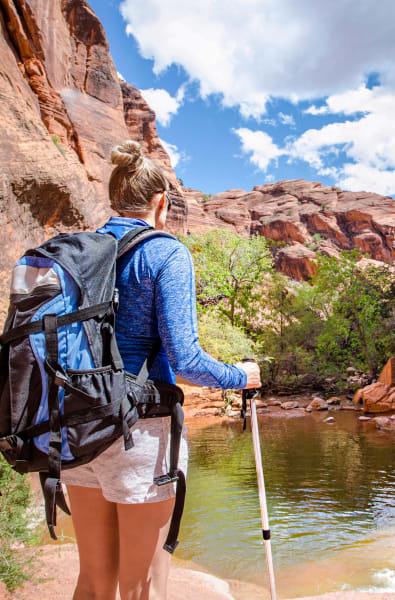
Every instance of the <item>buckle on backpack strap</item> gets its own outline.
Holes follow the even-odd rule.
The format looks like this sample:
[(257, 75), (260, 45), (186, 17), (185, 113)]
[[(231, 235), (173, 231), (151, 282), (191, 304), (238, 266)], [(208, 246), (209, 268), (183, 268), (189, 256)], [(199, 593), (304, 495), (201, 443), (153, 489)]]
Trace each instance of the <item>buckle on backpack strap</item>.
[(64, 387), (64, 385), (67, 381), (67, 377), (62, 373), (58, 370), (55, 373), (54, 379), (54, 383), (58, 386), (60, 386)]
[(8, 451), (13, 450), (17, 447), (17, 438), (14, 434), (10, 436), (0, 438), (0, 451), (4, 452)]
[(175, 473), (169, 473), (154, 478), (154, 483), (159, 486), (165, 485), (179, 480), (179, 476), (177, 472)]

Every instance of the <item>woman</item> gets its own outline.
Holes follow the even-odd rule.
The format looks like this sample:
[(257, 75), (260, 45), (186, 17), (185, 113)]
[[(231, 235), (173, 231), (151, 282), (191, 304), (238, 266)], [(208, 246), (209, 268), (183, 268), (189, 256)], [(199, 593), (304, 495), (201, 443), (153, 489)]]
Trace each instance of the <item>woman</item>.
[[(127, 452), (121, 438), (89, 464), (64, 472), (63, 479), (67, 485), (80, 559), (80, 573), (73, 600), (114, 600), (118, 583), (122, 600), (165, 600), (170, 556), (163, 548), (169, 527), (174, 504), (174, 484), (159, 487), (153, 484), (153, 477), (167, 472), (170, 417), (138, 420), (132, 428), (134, 447)], [(189, 251), (181, 242), (168, 238), (154, 237), (143, 242), (120, 258), (117, 265), (117, 286), (120, 296), (116, 327), (117, 342), (127, 371), (137, 374), (154, 342), (160, 336), (162, 347), (150, 371), (150, 379), (175, 383), (175, 374), (200, 385), (237, 389), (260, 386), (259, 367), (254, 363), (227, 365), (213, 359), (199, 347), (197, 328), (194, 271)], [(139, 143), (128, 141), (113, 150), (111, 160), (115, 166), (109, 182), (110, 205), (120, 216), (111, 218), (98, 232), (115, 234), (118, 239), (132, 228), (145, 224), (163, 230), (170, 205), (167, 194), (168, 183), (161, 170), (155, 163), (144, 157)], [(188, 452), (184, 430), (180, 454), (180, 468), (186, 473)]]

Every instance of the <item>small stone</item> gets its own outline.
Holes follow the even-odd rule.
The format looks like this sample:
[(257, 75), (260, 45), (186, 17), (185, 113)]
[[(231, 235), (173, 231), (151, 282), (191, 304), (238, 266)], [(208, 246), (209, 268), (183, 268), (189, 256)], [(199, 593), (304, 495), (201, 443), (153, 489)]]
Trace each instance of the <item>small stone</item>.
[(360, 416), (357, 418), (361, 421), (370, 421), (372, 420), (371, 417), (364, 416)]
[(282, 405), (281, 401), (277, 400), (273, 400), (275, 401), (271, 402), (271, 406), (280, 406)]
[(256, 403), (257, 408), (267, 408), (268, 406), (269, 405), (265, 402), (260, 401)]
[(341, 401), (339, 397), (333, 396), (335, 397), (332, 397), (327, 400), (327, 404), (330, 405), (337, 405), (341, 403)]
[(226, 413), (228, 417), (229, 416), (235, 418), (239, 418), (240, 416), (240, 412), (238, 411), (233, 410), (228, 413)]
[(312, 412), (312, 408), (308, 407), (306, 407), (305, 410), (305, 412), (311, 413)]
[(375, 420), (377, 428), (383, 431), (389, 432), (391, 433), (395, 433), (395, 420), (392, 419), (388, 417), (377, 417), (373, 420)]
[(325, 418), (323, 422), (326, 423), (334, 423), (335, 421), (334, 417), (330, 416), (330, 417)]
[(281, 404), (281, 408), (285, 410), (289, 410), (299, 408), (299, 403), (295, 401), (289, 401)]
[(344, 405), (341, 406), (342, 410), (356, 411), (357, 410), (356, 406), (344, 404)]

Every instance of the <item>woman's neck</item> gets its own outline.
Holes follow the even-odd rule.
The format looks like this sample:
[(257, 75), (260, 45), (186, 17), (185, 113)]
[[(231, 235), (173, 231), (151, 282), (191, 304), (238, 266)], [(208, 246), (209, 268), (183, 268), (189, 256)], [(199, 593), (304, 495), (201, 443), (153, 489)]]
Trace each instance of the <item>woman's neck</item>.
[(148, 212), (143, 214), (139, 213), (139, 214), (127, 212), (120, 213), (121, 218), (122, 217), (136, 219), (144, 220), (147, 224), (153, 227), (155, 227), (155, 213), (151, 212)]

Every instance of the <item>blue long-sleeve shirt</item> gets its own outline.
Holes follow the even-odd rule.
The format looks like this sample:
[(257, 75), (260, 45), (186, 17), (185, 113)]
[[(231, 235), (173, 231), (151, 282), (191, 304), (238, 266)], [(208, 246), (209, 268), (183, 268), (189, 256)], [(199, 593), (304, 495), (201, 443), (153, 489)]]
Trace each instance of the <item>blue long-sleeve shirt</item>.
[[(226, 389), (241, 389), (245, 387), (247, 380), (245, 371), (234, 365), (228, 365), (216, 360), (206, 353), (199, 345), (197, 322), (194, 267), (190, 253), (186, 246), (177, 240), (158, 236), (141, 242), (138, 246), (118, 259), (116, 283), (120, 298), (119, 307), (116, 317), (116, 339), (127, 371), (137, 374), (154, 343), (159, 336), (162, 342), (162, 347), (151, 369), (150, 379), (174, 383), (176, 374), (196, 384)], [(118, 239), (131, 229), (137, 226), (148, 225), (144, 220), (119, 217), (112, 217), (98, 232), (115, 234)]]

